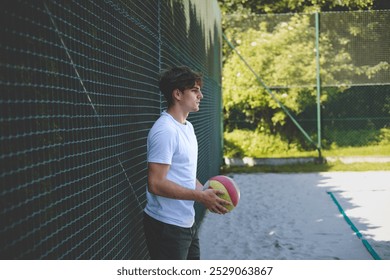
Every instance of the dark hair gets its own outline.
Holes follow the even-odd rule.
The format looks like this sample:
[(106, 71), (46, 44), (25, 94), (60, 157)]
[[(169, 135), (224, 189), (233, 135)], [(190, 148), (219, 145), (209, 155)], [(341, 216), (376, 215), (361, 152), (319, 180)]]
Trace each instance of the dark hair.
[(198, 72), (192, 71), (189, 67), (185, 66), (176, 66), (164, 71), (160, 74), (159, 85), (160, 90), (163, 94), (168, 104), (168, 107), (173, 104), (172, 92), (176, 89), (183, 91), (186, 89), (193, 88), (197, 82), (202, 87), (202, 74)]

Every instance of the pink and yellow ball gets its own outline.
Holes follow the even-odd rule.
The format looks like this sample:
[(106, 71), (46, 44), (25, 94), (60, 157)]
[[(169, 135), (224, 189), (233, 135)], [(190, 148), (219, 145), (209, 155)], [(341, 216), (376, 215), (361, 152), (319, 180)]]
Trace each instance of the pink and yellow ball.
[(221, 198), (228, 201), (232, 203), (232, 205), (228, 205), (224, 206), (229, 210), (229, 213), (231, 211), (237, 206), (240, 199), (240, 190), (238, 186), (235, 181), (231, 178), (227, 176), (222, 175), (218, 175), (211, 178), (205, 183), (204, 188), (210, 188), (223, 191), (225, 193), (222, 195), (220, 195)]

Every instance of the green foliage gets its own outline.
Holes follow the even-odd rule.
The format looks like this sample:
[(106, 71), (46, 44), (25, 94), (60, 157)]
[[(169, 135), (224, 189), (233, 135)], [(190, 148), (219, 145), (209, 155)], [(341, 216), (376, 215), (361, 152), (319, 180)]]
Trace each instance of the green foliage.
[(224, 132), (224, 156), (232, 158), (235, 157), (251, 157), (255, 158), (268, 157), (280, 157), (287, 156), (298, 151), (298, 145), (295, 143), (288, 143), (282, 139), (277, 135), (272, 135), (264, 133), (247, 130), (235, 130), (232, 132)]
[[(222, 22), (225, 34), (252, 69), (248, 67), (226, 42), (223, 47), (223, 75), (222, 79), (225, 138), (225, 156), (241, 156), (258, 157), (290, 154), (312, 146), (302, 136), (286, 113), (277, 103), (281, 103), (294, 116), (302, 117), (316, 107), (316, 64), (315, 27), (313, 14), (294, 14), (270, 15), (260, 18), (254, 13), (289, 12), (307, 12), (333, 10), (369, 9), (381, 1), (365, 0), (350, 0), (346, 1), (332, 0), (285, 0), (279, 1), (257, 0), (228, 0), (220, 2), (223, 15)], [(321, 105), (326, 107), (348, 89), (345, 85), (350, 84), (353, 77), (362, 76), (371, 79), (383, 70), (389, 68), (389, 62), (381, 62), (375, 65), (369, 63), (351, 47), (351, 40), (356, 37), (365, 42), (377, 41), (383, 39), (383, 34), (377, 34), (365, 23), (358, 20), (347, 21), (335, 17), (320, 34), (321, 49), (320, 58), (322, 84), (332, 85), (321, 89)], [(324, 143), (326, 147), (352, 146), (353, 141), (359, 145), (376, 144), (382, 141), (381, 134), (378, 130), (380, 126), (375, 127), (365, 126), (347, 133), (343, 128), (327, 134)], [(348, 118), (350, 109), (346, 105), (329, 118)], [(381, 107), (375, 106), (371, 108), (390, 111), (389, 102), (384, 102)], [(273, 96), (262, 85), (258, 78), (271, 89)], [(363, 103), (358, 109), (362, 111), (369, 107)], [(359, 64), (353, 61), (357, 55), (360, 59)], [(309, 114), (310, 118), (314, 118), (315, 114)], [(342, 32), (338, 26), (345, 27)]]
[[(273, 135), (247, 130), (237, 130), (230, 132), (224, 132), (224, 156), (229, 158), (240, 157), (238, 158), (249, 157), (255, 158), (268, 157), (294, 157), (317, 156), (317, 152), (313, 150), (307, 151), (303, 151), (298, 143), (289, 143), (277, 135)], [(334, 139), (330, 140), (331, 146), (324, 145), (323, 156), (363, 156), (376, 155), (381, 156), (386, 155), (390, 155), (390, 128), (382, 128), (379, 134), (377, 130), (336, 131), (333, 135)]]
[(379, 144), (384, 145), (390, 144), (390, 129), (386, 128), (382, 128), (380, 131), (379, 140)]
[(326, 141), (331, 144), (331, 148), (342, 147), (357, 147), (370, 145), (374, 145), (378, 144), (379, 136), (380, 131), (376, 130), (369, 130), (365, 129), (353, 130), (340, 130), (332, 129), (325, 132), (326, 137), (327, 135)]
[[(274, 95), (291, 112), (298, 114), (316, 102), (316, 91), (315, 87), (316, 75), (315, 44), (315, 29), (309, 15), (293, 15), (273, 26), (269, 26), (266, 22), (259, 22), (259, 25), (252, 28), (248, 27), (245, 32), (240, 32), (236, 29), (228, 31), (232, 35), (238, 51), (266, 85), (274, 85), (283, 88), (273, 91)], [(225, 122), (227, 129), (233, 129), (229, 121), (236, 122), (232, 115), (235, 111), (241, 112), (244, 118), (239, 121), (257, 124), (257, 129), (274, 133), (279, 133), (286, 122), (287, 116), (275, 101), (259, 83), (257, 79), (237, 55), (230, 55), (224, 64), (223, 73), (223, 83)], [(333, 66), (322, 71), (321, 75), (325, 81), (335, 81), (334, 73), (352, 68), (348, 53), (343, 49), (335, 50), (325, 34), (322, 39), (322, 48), (321, 59)], [(323, 90), (321, 97), (323, 101), (327, 99), (328, 90)]]
[(271, 0), (218, 0), (223, 14), (236, 12), (249, 13), (247, 12), (260, 13), (275, 13), (298, 12), (324, 11), (367, 9), (376, 6), (380, 7), (382, 2), (386, 2), (388, 0), (324, 0), (320, 1), (316, 0), (277, 0), (279, 1)]
[[(386, 128), (379, 129), (381, 130), (373, 129), (369, 129), (347, 130), (340, 130), (334, 129), (326, 131), (325, 133), (327, 137), (325, 141), (330, 144), (330, 148), (335, 149), (342, 147), (355, 147), (374, 146), (379, 145), (384, 146), (390, 144), (390, 129)], [(324, 146), (326, 148), (326, 142)]]

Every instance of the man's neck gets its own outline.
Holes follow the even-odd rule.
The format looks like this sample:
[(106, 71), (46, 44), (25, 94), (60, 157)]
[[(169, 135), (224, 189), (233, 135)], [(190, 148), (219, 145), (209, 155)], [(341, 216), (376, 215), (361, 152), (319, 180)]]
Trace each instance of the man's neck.
[(188, 113), (185, 113), (180, 110), (179, 110), (174, 106), (171, 107), (167, 109), (167, 113), (168, 113), (177, 121), (182, 124), (185, 124), (186, 122), (187, 116), (188, 118)]

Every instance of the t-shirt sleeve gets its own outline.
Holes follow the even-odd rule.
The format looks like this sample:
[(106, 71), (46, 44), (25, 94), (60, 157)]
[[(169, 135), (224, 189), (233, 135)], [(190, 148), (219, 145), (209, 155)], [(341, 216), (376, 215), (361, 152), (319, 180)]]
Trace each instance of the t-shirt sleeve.
[(148, 162), (160, 163), (165, 164), (172, 164), (172, 158), (174, 153), (177, 146), (176, 133), (171, 129), (165, 127), (163, 128), (157, 128), (151, 131), (148, 137)]

